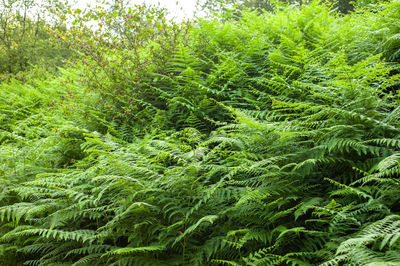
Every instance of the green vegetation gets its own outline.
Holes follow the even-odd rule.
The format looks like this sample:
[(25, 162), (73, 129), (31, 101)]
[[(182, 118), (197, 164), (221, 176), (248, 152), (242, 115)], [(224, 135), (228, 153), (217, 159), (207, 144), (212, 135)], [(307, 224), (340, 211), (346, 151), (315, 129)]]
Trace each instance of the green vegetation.
[(344, 15), (317, 1), (300, 6), (276, 6), (273, 12), (227, 10), (218, 16), (189, 23), (176, 24), (167, 20), (163, 10), (138, 6), (65, 11), (61, 17), (73, 19), (70, 28), (47, 30), (55, 49), (68, 49), (67, 54), (76, 54), (72, 65), (51, 73), (26, 70), (23, 81), (12, 78), (0, 85), (0, 265), (366, 265), (400, 265), (400, 117), (398, 89), (400, 84), (400, 1), (378, 4), (357, 4), (354, 12)]
[[(34, 68), (36, 72), (53, 72), (59, 66), (63, 64), (66, 58), (71, 57), (71, 51), (64, 46), (56, 46), (54, 41), (49, 33), (50, 29), (66, 30), (65, 26), (59, 19), (55, 20), (52, 13), (64, 11), (66, 6), (62, 1), (50, 3), (46, 1), (14, 0), (2, 0), (0, 3), (0, 81), (15, 78), (22, 80), (26, 79), (25, 74)], [(54, 12), (46, 12), (50, 9), (49, 4)]]

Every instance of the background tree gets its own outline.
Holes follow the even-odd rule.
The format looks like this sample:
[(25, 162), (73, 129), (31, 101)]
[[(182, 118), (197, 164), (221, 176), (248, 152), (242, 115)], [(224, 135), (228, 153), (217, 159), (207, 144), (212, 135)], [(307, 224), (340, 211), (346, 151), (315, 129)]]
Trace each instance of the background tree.
[[(247, 8), (251, 10), (266, 11), (274, 11), (274, 6), (295, 5), (301, 5), (311, 2), (307, 0), (247, 0), (239, 0), (241, 1), (233, 0), (197, 0), (197, 4), (199, 8), (203, 10), (214, 11), (222, 11), (229, 7), (236, 6), (240, 9)], [(337, 8), (340, 13), (346, 14), (354, 10), (354, 5), (358, 1), (344, 0), (327, 0), (332, 4), (333, 8)], [(367, 2), (363, 1), (363, 6)]]
[(55, 12), (64, 12), (66, 8), (66, 3), (61, 1), (41, 2), (29, 0), (2, 0), (0, 3), (0, 74), (4, 79), (7, 74), (14, 74), (28, 70), (35, 66), (39, 66), (48, 69), (53, 69), (61, 64), (63, 60), (71, 53), (67, 49), (57, 46), (51, 41), (51, 37), (48, 32), (47, 28), (57, 28), (60, 30), (65, 30), (65, 25), (54, 17), (50, 11), (50, 7)]

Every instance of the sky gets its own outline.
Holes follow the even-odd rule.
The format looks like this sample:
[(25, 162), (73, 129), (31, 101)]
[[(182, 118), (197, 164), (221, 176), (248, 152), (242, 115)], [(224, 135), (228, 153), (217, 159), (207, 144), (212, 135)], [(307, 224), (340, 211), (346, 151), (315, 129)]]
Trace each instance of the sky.
[[(131, 0), (131, 3), (135, 4), (139, 4), (146, 3), (146, 5), (159, 5), (168, 9), (171, 16), (176, 18), (178, 21), (182, 20), (186, 18), (193, 18), (196, 7), (196, 0)], [(72, 4), (72, 8), (78, 8), (83, 9), (89, 4), (93, 5), (97, 1), (89, 0), (74, 0), (76, 1), (71, 1), (71, 3), (75, 2), (75, 4)]]

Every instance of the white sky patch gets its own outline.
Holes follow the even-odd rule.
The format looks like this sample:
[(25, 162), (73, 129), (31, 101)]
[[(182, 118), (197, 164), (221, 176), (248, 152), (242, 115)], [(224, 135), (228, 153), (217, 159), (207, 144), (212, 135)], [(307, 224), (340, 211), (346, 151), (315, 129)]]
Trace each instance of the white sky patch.
[[(173, 0), (131, 0), (130, 3), (133, 4), (141, 4), (145, 3), (147, 5), (154, 5), (166, 8), (169, 12), (171, 17), (176, 19), (177, 21), (181, 21), (185, 19), (189, 19), (194, 18), (196, 11), (196, 0), (179, 0), (181, 1)], [(79, 0), (75, 1), (71, 1), (72, 9), (76, 8), (83, 9), (89, 5), (91, 6), (95, 6), (97, 1), (89, 0)]]

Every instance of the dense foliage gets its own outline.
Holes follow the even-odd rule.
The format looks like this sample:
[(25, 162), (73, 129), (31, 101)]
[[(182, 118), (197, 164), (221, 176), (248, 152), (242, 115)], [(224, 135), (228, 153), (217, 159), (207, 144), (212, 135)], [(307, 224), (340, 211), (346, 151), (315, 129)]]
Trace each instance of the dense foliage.
[(400, 116), (398, 92), (400, 81), (400, 2), (394, 2), (360, 8), (353, 13), (342, 16), (318, 1), (298, 7), (287, 7), (261, 14), (249, 11), (238, 11), (188, 24), (168, 22), (162, 10), (131, 7), (98, 8), (83, 12), (70, 12), (75, 19), (68, 33), (54, 31), (54, 37), (64, 42), (79, 55), (74, 67), (23, 82), (15, 80), (0, 83), (0, 265), (366, 265), (400, 265)]
[(63, 0), (54, 1), (8, 0), (2, 0), (0, 3), (0, 81), (12, 78), (24, 79), (26, 73), (35, 68), (35, 72), (48, 71), (54, 71), (55, 68), (63, 64), (65, 59), (71, 57), (71, 52), (67, 47), (54, 45), (54, 41), (49, 33), (49, 29), (57, 29), (61, 31), (66, 29), (64, 24), (53, 15), (53, 13), (61, 12), (67, 8)]

